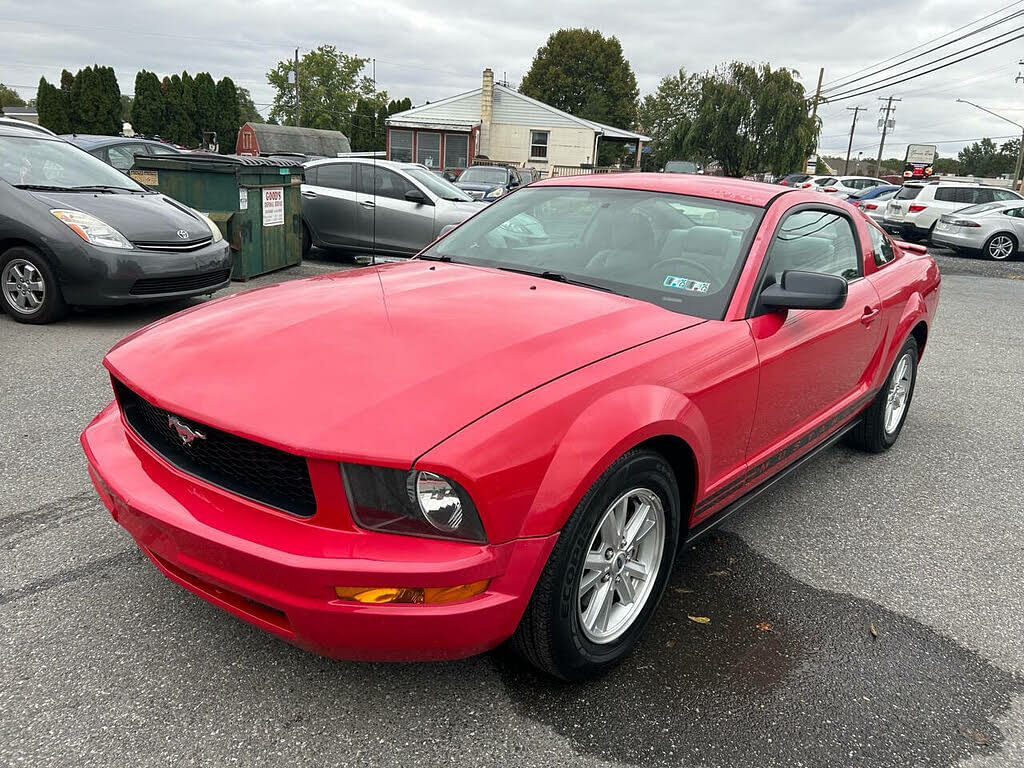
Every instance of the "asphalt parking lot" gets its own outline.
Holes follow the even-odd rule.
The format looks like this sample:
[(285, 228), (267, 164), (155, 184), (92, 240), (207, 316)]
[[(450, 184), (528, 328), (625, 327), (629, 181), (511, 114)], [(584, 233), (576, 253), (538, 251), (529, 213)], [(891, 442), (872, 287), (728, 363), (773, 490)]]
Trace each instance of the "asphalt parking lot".
[[(1024, 309), (1024, 261), (1002, 264), (937, 255), (944, 278), (938, 321), (928, 342), (910, 415), (899, 444), (885, 456), (866, 456), (841, 446), (829, 450), (679, 558), (668, 593), (638, 653), (607, 678), (585, 686), (565, 686), (538, 677), (503, 652), (446, 664), (388, 665), (331, 662), (299, 651), (219, 611), (161, 577), (107, 513), (91, 490), (78, 442), (79, 431), (112, 396), (101, 356), (120, 336), (183, 305), (83, 312), (58, 325), (28, 328), (0, 315), (2, 422), (0, 433), (0, 627), (0, 762), (12, 765), (59, 765), (658, 766), (1024, 766), (1024, 441), (1022, 313)], [(317, 260), (255, 284), (351, 267)]]

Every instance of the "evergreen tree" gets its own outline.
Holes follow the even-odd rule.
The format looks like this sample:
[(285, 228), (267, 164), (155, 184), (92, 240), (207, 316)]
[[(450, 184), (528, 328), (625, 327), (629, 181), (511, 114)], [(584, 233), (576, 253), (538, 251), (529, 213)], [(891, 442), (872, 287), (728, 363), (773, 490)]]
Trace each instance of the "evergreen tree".
[(216, 84), (217, 112), (216, 127), (220, 151), (226, 154), (234, 152), (237, 142), (238, 131), (242, 123), (240, 105), (239, 92), (232, 80), (225, 76)]
[(162, 90), (160, 81), (155, 73), (143, 70), (136, 75), (134, 91), (134, 100), (132, 108), (132, 117), (133, 129), (138, 133), (145, 135), (159, 135), (165, 132), (165, 113), (164, 94)]
[(217, 131), (217, 94), (215, 82), (210, 74), (205, 72), (199, 72), (194, 78), (193, 91), (195, 134), (196, 140), (201, 143), (204, 131)]
[(73, 79), (70, 90), (71, 110), (73, 117), (74, 130), (79, 133), (91, 134), (103, 132), (97, 127), (102, 125), (100, 118), (100, 85), (99, 80), (93, 67), (86, 67), (79, 70)]
[(198, 143), (196, 121), (194, 78), (187, 73), (187, 71), (183, 71), (180, 79), (181, 85), (181, 94), (182, 104), (187, 124), (187, 131), (185, 141), (179, 142), (194, 148)]
[(97, 90), (99, 98), (97, 132), (106, 135), (119, 135), (122, 130), (122, 104), (120, 90), (115, 71), (112, 67), (103, 67), (97, 66), (95, 69), (97, 81)]
[(165, 113), (165, 120), (164, 137), (175, 143), (187, 146), (191, 145), (192, 129), (192, 123), (186, 110), (183, 95), (183, 85), (181, 77), (173, 74), (170, 78), (164, 77), (162, 89), (164, 93)]
[(45, 77), (41, 77), (37, 94), (37, 110), (39, 117), (39, 124), (59, 134), (66, 134), (72, 132), (68, 112), (68, 103), (64, 92), (60, 89), (46, 81)]

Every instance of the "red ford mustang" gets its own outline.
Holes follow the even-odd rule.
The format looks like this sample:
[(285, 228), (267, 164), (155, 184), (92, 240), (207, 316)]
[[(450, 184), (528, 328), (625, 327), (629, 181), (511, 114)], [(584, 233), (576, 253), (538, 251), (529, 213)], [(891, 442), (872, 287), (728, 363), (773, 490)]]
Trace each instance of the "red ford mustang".
[(116, 397), (81, 437), (96, 489), (115, 518), (168, 577), (218, 606), (304, 648), (339, 658), (398, 660), (456, 658), (484, 651), (508, 640), (530, 661), (560, 678), (581, 679), (601, 674), (631, 651), (660, 600), (679, 546), (703, 533), (809, 456), (844, 435), (869, 452), (889, 449), (903, 427), (939, 295), (939, 272), (922, 247), (897, 243), (848, 205), (812, 192), (700, 176), (631, 174), (548, 180), (519, 190), (485, 209), (409, 261), (286, 283), (223, 298), (153, 324), (118, 344), (106, 357)]

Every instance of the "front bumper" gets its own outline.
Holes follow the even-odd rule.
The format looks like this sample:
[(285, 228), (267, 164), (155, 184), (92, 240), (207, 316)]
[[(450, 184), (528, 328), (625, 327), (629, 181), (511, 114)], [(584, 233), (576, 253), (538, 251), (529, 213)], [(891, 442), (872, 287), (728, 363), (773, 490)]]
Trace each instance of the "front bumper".
[(223, 240), (189, 252), (158, 251), (139, 249), (118, 249), (94, 246), (84, 242), (54, 247), (58, 268), (58, 277), (65, 300), (72, 305), (94, 306), (151, 302), (212, 293), (229, 285), (232, 256), (228, 242)]
[[(513, 634), (558, 534), (491, 545), (478, 545), (329, 527), (267, 509), (184, 474), (155, 455), (125, 427), (116, 404), (111, 404), (86, 428), (81, 437), (93, 482), (105, 506), (167, 577), (215, 605), (300, 647), (334, 658), (389, 661), (440, 660), (471, 656), (496, 646)], [(453, 586), (490, 578), (486, 592), (460, 602), (436, 605), (370, 605), (337, 600), (334, 586), (401, 587)]]

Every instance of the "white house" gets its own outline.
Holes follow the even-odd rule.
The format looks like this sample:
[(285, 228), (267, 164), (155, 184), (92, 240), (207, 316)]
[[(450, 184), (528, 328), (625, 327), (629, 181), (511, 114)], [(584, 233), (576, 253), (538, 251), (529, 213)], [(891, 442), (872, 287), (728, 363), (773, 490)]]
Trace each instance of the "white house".
[(404, 162), (417, 162), (434, 169), (456, 169), (468, 167), (480, 155), (492, 161), (524, 167), (534, 167), (549, 175), (570, 172), (572, 168), (595, 164), (599, 141), (614, 141), (633, 145), (637, 148), (633, 157), (638, 161), (643, 143), (651, 140), (642, 134), (605, 125), (574, 116), (494, 82), (493, 71), (484, 69), (480, 88), (392, 115), (387, 120), (387, 155), (389, 159)]

